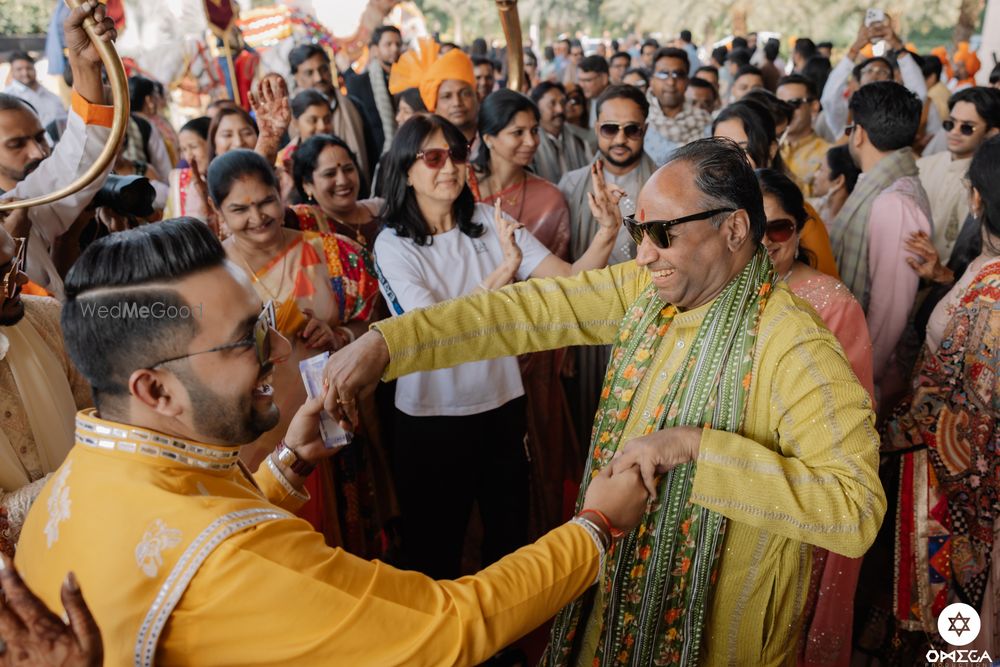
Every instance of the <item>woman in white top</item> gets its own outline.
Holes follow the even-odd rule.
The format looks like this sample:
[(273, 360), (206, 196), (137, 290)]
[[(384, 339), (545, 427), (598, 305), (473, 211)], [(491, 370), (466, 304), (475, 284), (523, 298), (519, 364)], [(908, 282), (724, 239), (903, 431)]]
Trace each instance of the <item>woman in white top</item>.
[[(528, 470), (524, 442), (526, 428), (524, 394), (516, 358), (506, 357), (402, 377), (397, 382), (393, 433), (396, 478), (403, 521), (404, 566), (440, 579), (458, 576), (465, 533), (474, 500), (478, 503), (483, 526), (482, 566), (489, 564), (527, 542)], [(621, 223), (617, 203), (622, 191), (606, 185), (599, 170), (593, 172), (595, 198), (591, 199), (592, 211), (602, 226), (586, 254), (572, 265), (553, 255), (516, 222), (487, 204), (476, 204), (467, 183), (469, 147), (460, 130), (439, 116), (418, 114), (400, 129), (384, 162), (386, 204), (381, 215), (386, 227), (374, 242), (380, 286), (394, 316), (480, 290), (498, 289), (515, 280), (568, 275), (606, 265)]]

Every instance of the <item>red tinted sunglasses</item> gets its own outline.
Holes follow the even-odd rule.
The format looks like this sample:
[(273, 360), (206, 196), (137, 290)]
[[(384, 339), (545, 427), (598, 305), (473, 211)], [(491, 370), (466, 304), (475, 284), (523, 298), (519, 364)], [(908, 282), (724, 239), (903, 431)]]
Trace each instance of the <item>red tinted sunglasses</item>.
[(445, 149), (438, 148), (422, 150), (416, 153), (416, 158), (422, 159), (428, 168), (433, 169), (439, 169), (443, 167), (449, 157), (455, 165), (467, 163), (469, 156), (469, 148), (466, 144)]
[(789, 240), (797, 229), (793, 220), (787, 219), (777, 219), (766, 222), (765, 234), (770, 241), (776, 243), (781, 243)]

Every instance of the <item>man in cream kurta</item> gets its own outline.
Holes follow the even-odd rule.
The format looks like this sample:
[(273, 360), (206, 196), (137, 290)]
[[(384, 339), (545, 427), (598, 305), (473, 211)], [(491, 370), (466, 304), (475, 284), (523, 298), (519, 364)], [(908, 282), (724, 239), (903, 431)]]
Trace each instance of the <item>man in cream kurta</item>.
[[(474, 360), (573, 345), (619, 343), (612, 355), (630, 354), (636, 338), (626, 336), (622, 318), (632, 317), (654, 289), (672, 314), (670, 324), (637, 331), (642, 336), (660, 336), (651, 354), (644, 352), (606, 384), (599, 415), (625, 422), (621, 438), (608, 440), (598, 427), (589, 451), (593, 470), (609, 459), (615, 466), (642, 465), (648, 473), (672, 473), (696, 460), (687, 502), (726, 517), (725, 535), (711, 575), (701, 642), (665, 627), (687, 612), (670, 604), (681, 589), (646, 594), (647, 582), (689, 572), (684, 562), (654, 561), (645, 549), (628, 553), (617, 569), (607, 568), (589, 617), (576, 603), (558, 616), (546, 661), (557, 665), (650, 664), (650, 648), (672, 664), (784, 665), (794, 660), (811, 569), (811, 543), (851, 557), (862, 556), (874, 539), (887, 504), (877, 476), (878, 446), (871, 401), (855, 377), (839, 344), (813, 313), (773, 278), (760, 289), (770, 293), (755, 328), (751, 370), (741, 383), (747, 393), (742, 425), (734, 432), (696, 425), (647, 430), (650, 421), (675, 418), (679, 406), (662, 404), (679, 377), (690, 370), (683, 361), (711, 321), (715, 300), (758, 258), (764, 218), (752, 170), (737, 145), (710, 139), (691, 143), (649, 181), (638, 199), (638, 219), (671, 220), (718, 207), (724, 211), (675, 226), (669, 248), (658, 248), (644, 235), (636, 260), (568, 279), (534, 280), (440, 304), (386, 321), (329, 362), (327, 408), (350, 420), (352, 399), (382, 375), (387, 380), (415, 371), (446, 367)], [(731, 200), (713, 201), (696, 187), (693, 174), (709, 158), (717, 180), (731, 178)], [(639, 540), (680, 540), (675, 532), (657, 532), (651, 517), (668, 510), (653, 502), (639, 528), (623, 540), (623, 549)], [(617, 379), (634, 376), (638, 364), (649, 364), (638, 387), (621, 392)], [(655, 485), (662, 498), (671, 475), (663, 475)], [(726, 346), (717, 346), (696, 361), (707, 361)], [(716, 145), (728, 156), (720, 161)]]
[[(72, 569), (104, 635), (106, 664), (288, 665), (292, 664), (395, 665), (476, 664), (537, 625), (593, 583), (611, 533), (574, 520), (474, 577), (442, 582), (359, 558), (325, 544), (323, 536), (292, 514), (308, 499), (303, 485), (312, 465), (336, 452), (325, 448), (317, 430), (321, 400), (308, 401), (291, 421), (282, 443), (253, 476), (239, 463), (238, 448), (278, 422), (278, 416), (267, 381), (290, 347), (275, 331), (243, 270), (227, 261), (222, 246), (203, 223), (186, 218), (123, 232), (90, 245), (69, 274), (63, 324), (71, 357), (91, 383), (103, 418), (93, 409), (78, 413), (74, 448), (46, 485), (22, 531), (16, 562), (27, 584), (57, 613), (61, 583)], [(615, 525), (634, 527), (647, 500), (636, 473), (611, 476), (609, 468), (587, 496)], [(111, 257), (141, 258), (145, 280), (132, 279), (140, 267), (111, 263)], [(112, 340), (117, 344), (113, 356), (102, 349)]]

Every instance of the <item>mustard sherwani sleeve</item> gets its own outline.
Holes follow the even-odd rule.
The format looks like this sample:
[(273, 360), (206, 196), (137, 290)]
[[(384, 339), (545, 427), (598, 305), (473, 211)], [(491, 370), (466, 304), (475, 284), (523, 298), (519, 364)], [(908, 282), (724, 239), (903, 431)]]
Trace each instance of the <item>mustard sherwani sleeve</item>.
[(340, 549), (332, 549), (303, 521), (291, 519), (264, 523), (223, 543), (201, 568), (174, 612), (160, 645), (159, 658), (168, 663), (196, 656), (200, 664), (278, 665), (303, 664), (387, 667), (400, 664), (410, 667), (477, 664), (549, 618), (593, 583), (598, 571), (598, 550), (586, 532), (576, 524), (565, 524), (472, 577), (451, 581), (435, 581), (419, 573), (399, 570), (378, 561), (362, 560)]
[(886, 498), (877, 474), (879, 439), (875, 429), (871, 401), (865, 389), (859, 384), (837, 341), (824, 327), (803, 317), (802, 305), (778, 293), (761, 326), (762, 351), (757, 364), (743, 435), (705, 428), (703, 432), (691, 500), (744, 525), (851, 557), (862, 557), (874, 540), (886, 509)]
[(648, 272), (638, 267), (634, 261), (582, 273), (571, 278), (537, 279), (517, 283), (495, 291), (470, 295), (382, 321), (373, 326), (384, 336), (392, 359), (383, 378), (389, 380), (414, 372), (451, 367), (467, 362), (576, 345), (611, 344), (627, 308), (649, 282)]

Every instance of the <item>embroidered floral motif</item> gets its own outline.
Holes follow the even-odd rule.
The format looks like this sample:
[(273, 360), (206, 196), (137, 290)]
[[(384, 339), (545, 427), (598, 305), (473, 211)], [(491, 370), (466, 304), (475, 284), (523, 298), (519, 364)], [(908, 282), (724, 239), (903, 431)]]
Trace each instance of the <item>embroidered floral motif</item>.
[(150, 578), (156, 577), (159, 568), (163, 563), (161, 552), (180, 544), (182, 536), (181, 530), (168, 527), (162, 519), (156, 519), (146, 531), (135, 550), (136, 561), (141, 570)]
[(53, 484), (47, 504), (49, 518), (44, 529), (47, 539), (47, 547), (51, 548), (59, 537), (59, 524), (69, 518), (71, 505), (67, 480), (71, 466), (71, 462), (67, 462), (57, 476)]

